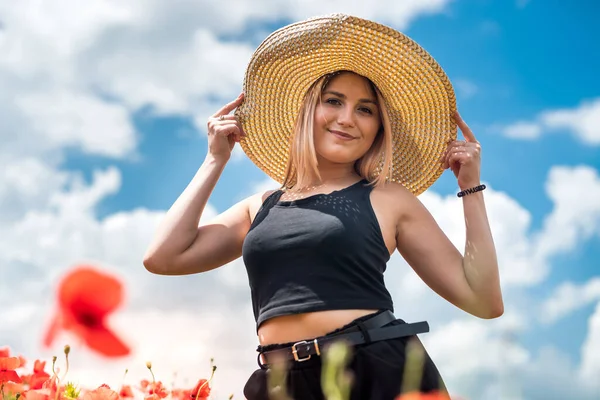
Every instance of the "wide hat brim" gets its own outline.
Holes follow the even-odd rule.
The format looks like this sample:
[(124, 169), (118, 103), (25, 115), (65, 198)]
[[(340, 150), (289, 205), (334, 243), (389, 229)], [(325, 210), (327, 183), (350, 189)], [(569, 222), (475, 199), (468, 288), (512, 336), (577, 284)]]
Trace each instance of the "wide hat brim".
[(438, 179), (443, 171), (440, 160), (449, 141), (457, 138), (457, 126), (453, 118), (456, 108), (455, 93), (448, 77), (432, 56), (410, 38), (394, 29), (372, 21), (342, 14), (335, 14), (309, 19), (286, 26), (270, 34), (255, 51), (247, 67), (243, 85), (245, 100), (236, 113), (246, 134), (240, 142), (243, 152), (266, 174), (279, 183), (283, 182), (289, 155), (290, 139), (296, 119), (305, 95), (312, 84), (323, 75), (342, 70), (348, 70), (369, 78), (380, 90), (386, 103), (393, 135), (393, 163), (391, 180), (400, 183), (416, 195), (422, 193)]

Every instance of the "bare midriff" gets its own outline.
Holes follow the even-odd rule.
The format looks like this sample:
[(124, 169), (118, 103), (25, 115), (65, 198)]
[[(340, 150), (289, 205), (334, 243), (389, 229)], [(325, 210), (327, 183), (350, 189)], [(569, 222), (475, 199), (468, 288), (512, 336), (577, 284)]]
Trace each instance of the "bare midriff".
[(378, 310), (331, 310), (329, 311), (323, 311), (274, 317), (262, 323), (258, 330), (258, 335), (259, 343), (263, 346), (271, 344), (294, 342), (319, 337), (331, 332), (348, 324), (354, 320), (363, 316), (371, 314)]

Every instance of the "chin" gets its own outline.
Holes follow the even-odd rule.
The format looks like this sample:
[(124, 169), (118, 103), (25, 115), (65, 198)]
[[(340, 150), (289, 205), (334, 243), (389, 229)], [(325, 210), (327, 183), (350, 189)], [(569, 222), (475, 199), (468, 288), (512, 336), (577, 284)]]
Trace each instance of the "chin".
[(362, 155), (355, 152), (351, 152), (346, 149), (325, 149), (321, 151), (317, 151), (318, 156), (323, 159), (333, 163), (340, 164), (344, 164), (353, 163), (357, 161)]

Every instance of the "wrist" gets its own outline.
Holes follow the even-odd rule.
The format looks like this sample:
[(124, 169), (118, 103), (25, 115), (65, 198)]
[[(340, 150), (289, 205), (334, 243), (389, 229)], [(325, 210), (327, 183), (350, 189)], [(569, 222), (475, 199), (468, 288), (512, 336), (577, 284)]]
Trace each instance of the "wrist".
[(224, 168), (228, 161), (229, 161), (229, 157), (225, 156), (215, 156), (209, 153), (206, 156), (203, 164), (211, 166)]
[(462, 191), (474, 188), (479, 186), (482, 184), (480, 180), (476, 180), (478, 181), (460, 182), (458, 182), (458, 185), (461, 191)]
[(486, 185), (484, 184), (480, 184), (478, 185), (470, 186), (465, 189), (461, 189), (461, 191), (457, 193), (457, 197), (464, 197), (468, 195), (480, 192), (486, 189)]

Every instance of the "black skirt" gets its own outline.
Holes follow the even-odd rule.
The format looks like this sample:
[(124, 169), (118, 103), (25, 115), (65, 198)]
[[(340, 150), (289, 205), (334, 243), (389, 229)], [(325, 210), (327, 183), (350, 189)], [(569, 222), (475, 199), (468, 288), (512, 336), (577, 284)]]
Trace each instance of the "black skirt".
[[(403, 337), (356, 346), (352, 350), (352, 357), (347, 369), (353, 377), (350, 400), (394, 400), (406, 386), (402, 386), (407, 358), (407, 350), (409, 342), (419, 347), (422, 357), (417, 373), (421, 376), (419, 382), (411, 382), (411, 389), (417, 388), (424, 393), (439, 391), (446, 392), (445, 386), (437, 368), (416, 336)], [(286, 386), (287, 393), (293, 400), (324, 400), (321, 384), (322, 361), (321, 357), (313, 357), (305, 362), (293, 362), (288, 372)], [(270, 372), (268, 368), (259, 368), (251, 375), (244, 388), (244, 394), (247, 400), (269, 400), (267, 376)], [(365, 320), (373, 316), (369, 315), (358, 319), (347, 325), (327, 335), (330, 335), (355, 325), (357, 321)], [(290, 344), (268, 345), (260, 350), (269, 350), (291, 346)], [(397, 319), (387, 325), (404, 324), (403, 320)]]

